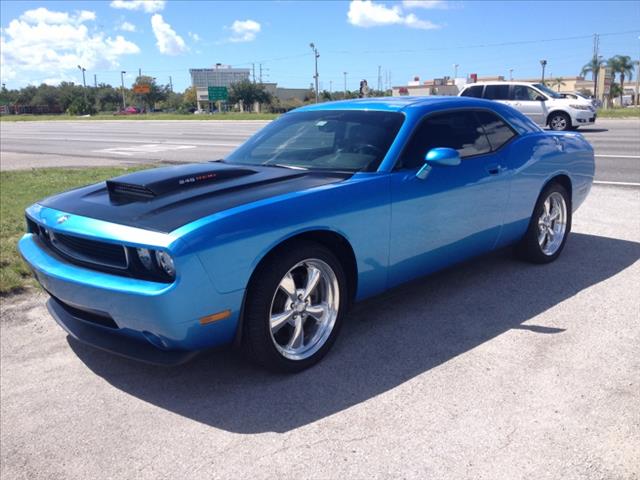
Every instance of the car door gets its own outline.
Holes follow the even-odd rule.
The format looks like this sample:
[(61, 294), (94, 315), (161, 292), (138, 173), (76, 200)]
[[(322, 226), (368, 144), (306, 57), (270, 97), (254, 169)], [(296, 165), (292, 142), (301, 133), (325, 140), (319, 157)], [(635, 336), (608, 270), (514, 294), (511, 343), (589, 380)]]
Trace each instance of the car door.
[(548, 113), (548, 109), (546, 104), (547, 98), (542, 93), (538, 92), (532, 88), (525, 85), (513, 85), (511, 92), (511, 105), (536, 123), (541, 126), (545, 126)]
[[(492, 249), (496, 242), (502, 225), (502, 214), (508, 194), (508, 183), (504, 177), (501, 153), (493, 151), (475, 112), (471, 110), (455, 110), (447, 112), (431, 114), (424, 118), (415, 130), (391, 174), (391, 208), (389, 285), (393, 286), (460, 260)], [(462, 159), (461, 165), (449, 167), (434, 166), (425, 180), (415, 175), (424, 164), (425, 153), (436, 147), (456, 148)]]

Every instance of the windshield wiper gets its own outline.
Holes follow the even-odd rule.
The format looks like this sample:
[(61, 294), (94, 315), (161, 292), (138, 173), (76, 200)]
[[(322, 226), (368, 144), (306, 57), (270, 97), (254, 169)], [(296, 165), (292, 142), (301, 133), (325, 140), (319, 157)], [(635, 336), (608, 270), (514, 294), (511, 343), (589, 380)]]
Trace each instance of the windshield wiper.
[(260, 165), (263, 166), (276, 167), (289, 169), (298, 170), (305, 170), (303, 171), (309, 170), (308, 168), (297, 166), (282, 164), (272, 164), (267, 163)]

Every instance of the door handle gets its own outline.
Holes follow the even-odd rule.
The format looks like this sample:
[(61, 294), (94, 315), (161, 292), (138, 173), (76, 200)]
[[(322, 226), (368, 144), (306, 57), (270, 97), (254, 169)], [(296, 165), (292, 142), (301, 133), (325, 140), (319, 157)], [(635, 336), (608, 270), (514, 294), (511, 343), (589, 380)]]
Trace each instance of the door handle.
[(497, 164), (493, 164), (486, 167), (486, 171), (491, 175), (497, 175), (501, 173), (505, 168)]

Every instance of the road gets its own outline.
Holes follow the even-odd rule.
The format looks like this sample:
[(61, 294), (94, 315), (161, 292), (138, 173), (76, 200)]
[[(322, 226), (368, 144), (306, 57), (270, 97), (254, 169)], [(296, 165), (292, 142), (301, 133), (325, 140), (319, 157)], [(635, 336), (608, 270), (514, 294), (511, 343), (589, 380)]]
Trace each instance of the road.
[(162, 369), (134, 363), (84, 346), (68, 338), (44, 310), (44, 295), (23, 295), (3, 300), (0, 342), (0, 477), (8, 479), (242, 479), (420, 479), (565, 480), (638, 479), (640, 451), (640, 303), (640, 226), (638, 189), (595, 185), (585, 205), (575, 214), (572, 234), (558, 262), (538, 267), (513, 260), (508, 251), (497, 252), (416, 282), (356, 306), (332, 351), (319, 365), (299, 375), (273, 375), (248, 365), (229, 351), (214, 352), (176, 369)]
[[(220, 158), (268, 122), (261, 121), (244, 122), (232, 121), (133, 121), (121, 120), (116, 121), (0, 122), (1, 152), (0, 165), (3, 170), (44, 166), (80, 166), (113, 164), (205, 161)], [(597, 165), (596, 180), (603, 181), (640, 183), (640, 119), (599, 119), (596, 126), (579, 130), (594, 145)]]

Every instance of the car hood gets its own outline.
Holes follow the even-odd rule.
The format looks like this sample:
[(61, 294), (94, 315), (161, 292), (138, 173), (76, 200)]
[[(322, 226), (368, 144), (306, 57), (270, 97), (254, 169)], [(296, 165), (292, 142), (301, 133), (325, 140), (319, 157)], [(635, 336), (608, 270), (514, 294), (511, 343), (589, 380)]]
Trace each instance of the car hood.
[(86, 217), (162, 232), (170, 232), (199, 218), (263, 199), (342, 181), (351, 176), (351, 173), (309, 171), (275, 167), (230, 165), (217, 162), (210, 162), (144, 170), (53, 196), (39, 202), (43, 206)]

